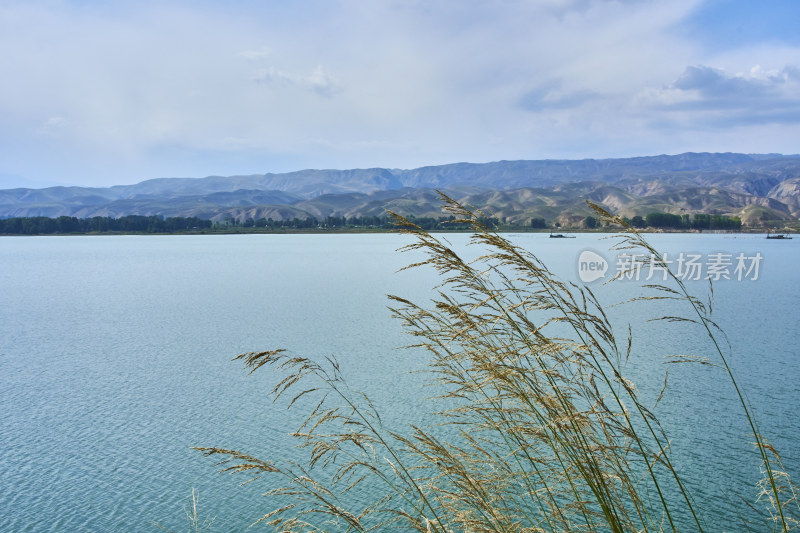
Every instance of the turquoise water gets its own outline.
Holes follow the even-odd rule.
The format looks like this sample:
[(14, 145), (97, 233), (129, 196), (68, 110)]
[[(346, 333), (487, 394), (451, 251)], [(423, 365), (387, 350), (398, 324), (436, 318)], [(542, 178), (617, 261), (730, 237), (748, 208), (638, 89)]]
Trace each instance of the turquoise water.
[[(193, 446), (221, 446), (275, 459), (291, 457), (283, 436), (297, 425), (292, 413), (272, 404), (267, 394), (271, 381), (266, 373), (249, 376), (231, 358), (244, 351), (283, 347), (315, 358), (336, 355), (351, 385), (370, 394), (390, 423), (415, 420), (422, 377), (408, 372), (424, 367), (425, 354), (397, 348), (411, 341), (386, 310), (388, 292), (424, 302), (437, 280), (432, 273), (420, 270), (396, 272), (414, 258), (394, 251), (408, 240), (398, 235), (231, 235), (227, 236), (128, 236), (4, 238), (0, 240), (0, 497), (0, 531), (157, 531), (154, 522), (179, 532), (187, 528), (183, 508), (193, 487), (200, 492), (200, 516), (216, 516), (214, 531), (242, 531), (270, 508), (260, 495), (269, 488), (257, 482), (241, 487), (242, 478), (218, 474), (213, 461), (189, 449)], [(758, 280), (721, 280), (715, 284), (715, 316), (732, 344), (731, 358), (763, 429), (794, 472), (800, 462), (800, 421), (795, 412), (800, 402), (800, 329), (798, 272), (800, 240), (771, 241), (752, 235), (653, 235), (650, 241), (667, 254), (762, 254)], [(759, 478), (758, 465), (725, 376), (711, 367), (671, 367), (671, 388), (694, 401), (663, 402), (662, 413), (699, 505), (723, 510), (724, 522), (710, 525), (712, 531), (740, 530), (736, 516), (748, 512), (737, 496), (752, 500), (754, 492), (740, 493)], [(642, 380), (641, 388), (660, 387), (664, 370), (661, 356), (669, 348), (687, 352), (708, 350), (702, 333), (645, 321), (650, 308), (631, 305), (614, 309), (615, 322), (640, 327), (631, 368)], [(560, 276), (577, 280), (577, 257), (585, 248), (600, 251), (614, 266), (607, 242), (592, 234), (557, 241), (538, 234), (522, 234), (511, 239), (534, 252)], [(595, 286), (604, 303), (614, 303), (633, 293), (636, 285), (628, 281), (601, 287)], [(449, 235), (452, 245), (462, 250), (467, 236)], [(706, 285), (697, 281), (690, 286), (705, 295)]]

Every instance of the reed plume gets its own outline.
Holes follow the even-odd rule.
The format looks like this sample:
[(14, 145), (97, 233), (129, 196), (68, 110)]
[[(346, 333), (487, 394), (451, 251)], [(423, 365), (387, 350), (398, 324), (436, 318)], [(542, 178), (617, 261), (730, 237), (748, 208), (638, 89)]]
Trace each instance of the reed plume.
[[(711, 529), (673, 463), (669, 438), (625, 371), (632, 349), (631, 329), (620, 343), (605, 310), (590, 287), (559, 280), (533, 253), (521, 249), (480, 223), (483, 215), (443, 195), (444, 211), (472, 229), (471, 242), (485, 252), (477, 260), (466, 262), (449, 245), (396, 214), (391, 214), (401, 232), (414, 240), (401, 249), (423, 254), (421, 260), (405, 268), (434, 268), (442, 278), (434, 299), (423, 306), (399, 296), (389, 296), (391, 312), (414, 338), (412, 348), (426, 350), (437, 393), (429, 402), (438, 423), (429, 426), (413, 425), (403, 433), (385, 428), (378, 411), (367, 397), (349, 388), (334, 358), (318, 362), (280, 350), (245, 353), (237, 357), (252, 372), (266, 365), (279, 375), (272, 396), (315, 406), (293, 436), (307, 452), (307, 462), (279, 464), (223, 448), (197, 448), (205, 454), (220, 457), (225, 471), (247, 474), (251, 480), (267, 477), (272, 488), (266, 493), (281, 502), (259, 520), (280, 531), (337, 531), (414, 530), (422, 532), (559, 532), (580, 531), (627, 532)], [(692, 316), (664, 318), (690, 322), (708, 332), (719, 364), (727, 373), (739, 397), (761, 457), (764, 480), (760, 485), (762, 502), (771, 510), (770, 527), (787, 532), (798, 523), (789, 514), (798, 510), (794, 487), (759, 430), (731, 370), (710, 315), (710, 306), (691, 295), (680, 279), (673, 274), (664, 285), (651, 285), (645, 299), (671, 299), (688, 303)], [(620, 228), (618, 248), (635, 248), (664, 261), (636, 230), (598, 206), (592, 205), (600, 218)], [(365, 486), (375, 497), (365, 504), (347, 494)]]

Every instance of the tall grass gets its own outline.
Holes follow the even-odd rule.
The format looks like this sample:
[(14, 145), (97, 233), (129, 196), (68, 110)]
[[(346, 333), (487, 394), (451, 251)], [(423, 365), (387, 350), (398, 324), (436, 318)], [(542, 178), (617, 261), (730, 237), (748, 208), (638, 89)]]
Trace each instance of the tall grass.
[[(633, 345), (630, 328), (620, 342), (605, 311), (590, 288), (562, 281), (535, 256), (481, 225), (479, 214), (443, 195), (447, 212), (472, 228), (471, 242), (486, 252), (475, 261), (466, 262), (449, 245), (394, 214), (400, 232), (413, 236), (413, 242), (402, 249), (421, 253), (424, 259), (405, 268), (434, 268), (443, 279), (432, 302), (422, 305), (390, 295), (392, 313), (415, 339), (413, 346), (427, 351), (439, 394), (429, 402), (438, 424), (411, 426), (405, 433), (388, 430), (370, 399), (348, 387), (334, 358), (318, 362), (279, 349), (238, 355), (251, 373), (266, 365), (279, 375), (271, 394), (288, 399), (289, 406), (311, 406), (304, 423), (292, 435), (308, 454), (305, 463), (277, 462), (222, 448), (197, 448), (207, 455), (220, 456), (223, 471), (244, 473), (254, 480), (265, 476), (271, 488), (265, 493), (278, 503), (258, 521), (280, 531), (357, 531), (411, 529), (423, 532), (513, 532), (714, 530), (714, 516), (704, 516), (673, 461), (668, 436), (625, 373)], [(706, 303), (691, 295), (681, 280), (673, 274), (665, 284), (648, 286), (641, 299), (667, 299), (686, 303), (689, 315), (663, 318), (688, 323), (706, 332), (716, 360), (735, 390), (760, 457), (764, 477), (759, 486), (761, 498), (752, 505), (766, 508), (765, 529), (788, 531), (796, 526), (797, 503), (794, 489), (774, 449), (760, 433), (746, 397), (738, 385)], [(657, 251), (620, 219), (593, 205), (600, 218), (620, 228), (616, 248), (635, 248), (667, 266)], [(373, 496), (369, 502), (346, 495), (362, 489)]]
[[(199, 492), (192, 488), (188, 506), (184, 506), (184, 512), (188, 528), (187, 533), (199, 533), (202, 531), (211, 531), (215, 520), (215, 517), (209, 518), (201, 519), (198, 511), (199, 499)], [(153, 523), (152, 525), (164, 531), (171, 533), (175, 533), (174, 531), (165, 527), (158, 523)]]

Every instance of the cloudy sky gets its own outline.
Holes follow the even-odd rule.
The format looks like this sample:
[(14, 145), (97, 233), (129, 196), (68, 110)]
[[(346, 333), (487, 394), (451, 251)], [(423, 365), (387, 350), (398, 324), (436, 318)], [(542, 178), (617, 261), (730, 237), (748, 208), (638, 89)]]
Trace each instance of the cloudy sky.
[(249, 174), (315, 168), (416, 167), (435, 164), (520, 159), (620, 157), (691, 151), (800, 153), (800, 0), (385, 0), (211, 1), (0, 0), (0, 186), (71, 184), (100, 186), (131, 183), (158, 177)]

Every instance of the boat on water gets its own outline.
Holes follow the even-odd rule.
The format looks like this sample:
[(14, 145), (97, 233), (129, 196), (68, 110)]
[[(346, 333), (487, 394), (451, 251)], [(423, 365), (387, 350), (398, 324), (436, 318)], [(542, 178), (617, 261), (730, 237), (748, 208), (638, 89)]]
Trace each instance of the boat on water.
[(789, 236), (784, 234), (779, 234), (777, 233), (771, 234), (768, 229), (767, 239), (771, 239), (782, 240), (791, 239), (793, 238)]
[(551, 238), (577, 238), (573, 235), (565, 235), (560, 233), (556, 234), (554, 234), (551, 232), (549, 236)]

